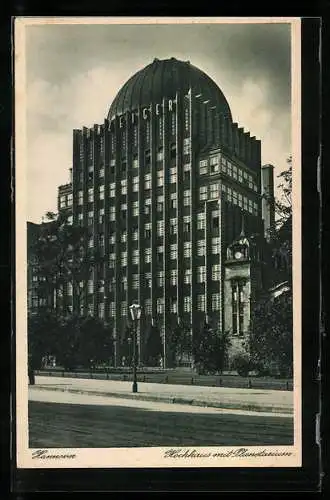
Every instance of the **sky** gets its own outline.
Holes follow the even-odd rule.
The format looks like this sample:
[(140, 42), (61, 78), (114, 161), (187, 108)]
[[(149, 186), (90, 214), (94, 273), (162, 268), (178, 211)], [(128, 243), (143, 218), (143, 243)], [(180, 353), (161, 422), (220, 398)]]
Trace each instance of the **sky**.
[(57, 211), (57, 187), (69, 181), (69, 169), (72, 163), (72, 131), (83, 126), (89, 127), (104, 121), (111, 103), (122, 85), (136, 72), (152, 62), (155, 57), (160, 59), (173, 57), (190, 62), (208, 74), (217, 84), (225, 95), (231, 109), (234, 121), (262, 141), (262, 163), (272, 163), (275, 167), (275, 184), (279, 172), (286, 168), (286, 159), (291, 153), (291, 61), (290, 24), (201, 24), (191, 23), (183, 25), (170, 24), (146, 25), (113, 24), (91, 25), (48, 24), (26, 26), (26, 58), (27, 190), (27, 220), (38, 223), (47, 211)]

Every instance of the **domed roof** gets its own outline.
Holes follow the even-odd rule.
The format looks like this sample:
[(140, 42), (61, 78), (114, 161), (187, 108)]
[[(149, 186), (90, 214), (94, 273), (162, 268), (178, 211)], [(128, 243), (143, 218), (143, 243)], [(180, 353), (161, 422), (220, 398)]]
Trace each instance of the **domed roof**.
[(123, 86), (119, 91), (110, 108), (107, 119), (111, 120), (115, 115), (120, 115), (129, 110), (137, 109), (140, 107), (147, 107), (152, 103), (161, 103), (163, 98), (174, 99), (177, 91), (188, 93), (190, 87), (195, 95), (202, 94), (203, 100), (210, 100), (210, 103), (218, 108), (218, 111), (226, 115), (231, 119), (231, 112), (225, 97), (214, 81), (205, 73), (188, 62), (180, 61), (174, 58), (161, 60), (156, 59), (150, 64), (133, 75)]

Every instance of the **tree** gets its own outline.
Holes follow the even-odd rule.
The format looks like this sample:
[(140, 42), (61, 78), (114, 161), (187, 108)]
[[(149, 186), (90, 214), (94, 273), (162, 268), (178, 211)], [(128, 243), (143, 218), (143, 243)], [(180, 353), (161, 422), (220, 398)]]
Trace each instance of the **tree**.
[(292, 376), (293, 366), (293, 331), (292, 308), (292, 298), (291, 291), (287, 293), (282, 293), (279, 297), (272, 299), (266, 296), (259, 300), (255, 306), (253, 311), (251, 323), (251, 330), (249, 338), (249, 349), (251, 360), (254, 366), (260, 369), (261, 372), (274, 372), (281, 375), (288, 376)]
[(193, 343), (193, 353), (194, 363), (200, 373), (210, 373), (221, 372), (225, 365), (230, 344), (230, 339), (229, 332), (225, 332), (221, 333), (211, 327), (205, 322), (199, 333), (195, 337)]
[(148, 331), (146, 344), (145, 346), (146, 354), (145, 356), (146, 364), (150, 366), (159, 366), (159, 361), (163, 354), (163, 346), (160, 334), (159, 328), (155, 325), (150, 325)]
[(278, 187), (280, 191), (278, 196), (275, 201), (275, 208), (276, 216), (277, 228), (281, 227), (284, 223), (290, 219), (292, 215), (292, 157), (290, 156), (287, 160), (287, 169), (281, 172), (278, 176), (280, 183)]
[(183, 364), (184, 360), (190, 357), (192, 352), (192, 345), (190, 328), (183, 323), (176, 324), (169, 331), (169, 335), (168, 344), (171, 355), (171, 364), (175, 366), (179, 366)]
[(42, 363), (42, 358), (46, 355), (57, 355), (58, 353), (57, 337), (60, 326), (58, 319), (53, 312), (45, 310), (36, 315), (32, 315), (28, 317), (28, 353), (31, 364), (34, 368), (40, 368)]
[(102, 262), (102, 256), (91, 249), (87, 248), (86, 241), (89, 236), (87, 228), (72, 225), (67, 223), (67, 215), (61, 212), (57, 215), (49, 211), (46, 215), (47, 221), (41, 225), (40, 234), (32, 250), (36, 256), (39, 281), (38, 295), (46, 299), (46, 308), (53, 309), (65, 314), (70, 314), (69, 305), (67, 298), (66, 287), (71, 285), (74, 299), (73, 306), (74, 311), (80, 311), (86, 283), (94, 266)]
[(88, 316), (71, 315), (62, 319), (58, 334), (58, 360), (65, 368), (70, 369), (78, 366), (82, 366), (88, 368), (92, 368), (99, 364), (108, 363), (113, 351), (113, 343), (108, 330), (102, 320)]

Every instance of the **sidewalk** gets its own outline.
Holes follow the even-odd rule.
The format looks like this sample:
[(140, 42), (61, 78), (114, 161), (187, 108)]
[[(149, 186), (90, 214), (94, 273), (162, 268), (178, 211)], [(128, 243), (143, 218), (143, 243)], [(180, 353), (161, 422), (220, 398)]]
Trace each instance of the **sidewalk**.
[(132, 382), (104, 380), (36, 376), (36, 386), (29, 386), (30, 391), (34, 388), (45, 390), (61, 391), (84, 394), (97, 395), (120, 398), (138, 399), (148, 401), (184, 404), (198, 406), (245, 410), (248, 411), (282, 413), (293, 414), (293, 391), (288, 391), (232, 388), (218, 387), (209, 387), (178, 385), (148, 383), (138, 382), (138, 393), (132, 393)]

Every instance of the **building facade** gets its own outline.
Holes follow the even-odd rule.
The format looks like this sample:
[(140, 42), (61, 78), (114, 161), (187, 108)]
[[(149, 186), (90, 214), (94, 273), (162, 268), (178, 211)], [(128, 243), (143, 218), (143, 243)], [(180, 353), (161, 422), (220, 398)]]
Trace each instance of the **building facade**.
[[(263, 240), (274, 220), (273, 189), (273, 168), (269, 165), (261, 167), (261, 143), (233, 121), (227, 100), (214, 82), (204, 73), (189, 63), (173, 59), (155, 60), (128, 80), (115, 97), (104, 123), (73, 132), (73, 160), (70, 183), (59, 188), (58, 210), (67, 214), (69, 223), (88, 227), (89, 234), (84, 243), (84, 253), (96, 249), (101, 258), (91, 270), (83, 302), (79, 304), (80, 313), (102, 317), (107, 321), (114, 337), (119, 338), (129, 322), (129, 305), (136, 301), (143, 307), (139, 328), (139, 353), (142, 360), (146, 332), (151, 323), (159, 327), (163, 342), (163, 356), (165, 367), (169, 362), (168, 332), (178, 324), (186, 325), (193, 336), (206, 321), (215, 328), (231, 331), (234, 338), (242, 338), (247, 333), (251, 303), (257, 290), (263, 287)], [(72, 310), (79, 307), (72, 296)], [(242, 246), (241, 250), (234, 252), (233, 245)], [(267, 192), (267, 204), (262, 195)]]

